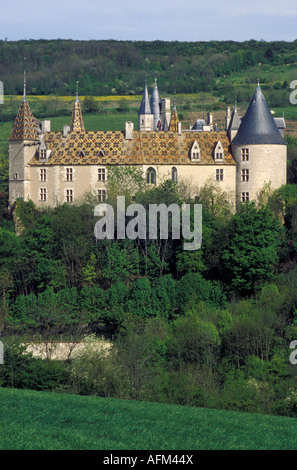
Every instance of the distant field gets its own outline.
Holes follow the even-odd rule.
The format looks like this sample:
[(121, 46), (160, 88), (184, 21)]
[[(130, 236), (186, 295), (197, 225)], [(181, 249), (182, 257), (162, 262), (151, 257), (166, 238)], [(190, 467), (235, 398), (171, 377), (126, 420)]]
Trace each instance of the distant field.
[(179, 406), (92, 397), (84, 397), (71, 395), (0, 388), (0, 423), (0, 449), (5, 450), (181, 450), (297, 450), (297, 419), (194, 408)]

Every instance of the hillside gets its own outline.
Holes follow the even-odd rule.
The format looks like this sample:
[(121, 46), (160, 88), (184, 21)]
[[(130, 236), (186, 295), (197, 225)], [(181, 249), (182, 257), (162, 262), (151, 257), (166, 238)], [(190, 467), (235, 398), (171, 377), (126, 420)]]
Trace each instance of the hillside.
[(245, 42), (225, 41), (193, 42), (171, 42), (157, 41), (151, 42), (111, 41), (35, 40), (14, 42), (0, 40), (0, 77), (5, 87), (5, 94), (22, 94), (23, 84), (23, 71), (26, 66), (28, 82), (28, 94), (37, 95), (74, 95), (78, 80), (80, 94), (100, 96), (109, 95), (135, 95), (142, 94), (145, 76), (147, 76), (149, 85), (153, 85), (154, 78), (157, 74), (163, 93), (184, 93), (211, 92), (221, 100), (242, 102), (250, 99), (251, 90), (259, 77), (274, 105), (288, 103), (287, 94), (288, 84), (297, 77), (296, 51), (297, 43), (280, 41), (270, 42), (250, 40)]
[(296, 427), (297, 419), (201, 409), (180, 406), (91, 397), (87, 397), (9, 389), (0, 389), (1, 405), (0, 415), (1, 419), (1, 438), (0, 449), (5, 450), (154, 450), (296, 450), (297, 446)]

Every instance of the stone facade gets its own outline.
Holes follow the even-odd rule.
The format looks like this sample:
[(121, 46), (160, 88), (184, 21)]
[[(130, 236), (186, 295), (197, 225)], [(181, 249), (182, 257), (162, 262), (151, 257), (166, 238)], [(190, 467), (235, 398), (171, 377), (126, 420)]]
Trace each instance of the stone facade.
[[(207, 123), (199, 119), (190, 129), (182, 129), (175, 102), (170, 115), (170, 101), (160, 99), (156, 81), (152, 97), (150, 101), (146, 84), (139, 114), (139, 130), (135, 130), (132, 122), (126, 123), (125, 131), (95, 132), (85, 130), (82, 113), (77, 95), (69, 127), (65, 125), (62, 132), (51, 132), (49, 121), (38, 122), (32, 114), (25, 95), (10, 136), (9, 157), (10, 164), (9, 175), (9, 198), (12, 205), (19, 196), (25, 200), (31, 199), (37, 206), (55, 206), (62, 203), (79, 203), (86, 193), (91, 193), (101, 202), (106, 198), (106, 183), (108, 176), (108, 168), (115, 165), (136, 166), (141, 169), (145, 180), (150, 184), (159, 184), (167, 178), (192, 185), (196, 192), (208, 181), (216, 182), (229, 195), (230, 201), (235, 203), (236, 198), (243, 201), (255, 199), (265, 183), (271, 182), (272, 188), (277, 188), (286, 183), (286, 160), (287, 150), (282, 134), (284, 127), (284, 120), (275, 121), (272, 117), (261, 91), (258, 87), (244, 118), (240, 118), (235, 107), (232, 114), (227, 108), (225, 131), (218, 131), (213, 122), (213, 114), (209, 114)], [(264, 115), (266, 122), (258, 121), (258, 114)]]

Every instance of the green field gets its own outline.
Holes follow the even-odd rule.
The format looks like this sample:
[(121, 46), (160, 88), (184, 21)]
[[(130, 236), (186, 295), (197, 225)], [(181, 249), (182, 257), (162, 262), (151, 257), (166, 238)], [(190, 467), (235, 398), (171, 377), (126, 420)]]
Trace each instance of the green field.
[(0, 449), (5, 450), (181, 450), (297, 450), (297, 419), (224, 411), (211, 410), (171, 405), (102, 398), (20, 390), (1, 388), (0, 393), (1, 406), (0, 411)]

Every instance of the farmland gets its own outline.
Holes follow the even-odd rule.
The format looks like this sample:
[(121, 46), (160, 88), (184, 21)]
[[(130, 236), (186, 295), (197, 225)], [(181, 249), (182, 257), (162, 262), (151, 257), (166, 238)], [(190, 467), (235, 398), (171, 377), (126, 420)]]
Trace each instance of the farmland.
[(1, 405), (1, 414), (0, 449), (30, 450), (183, 450), (296, 450), (297, 446), (296, 426), (297, 419), (230, 412), (125, 400), (78, 396), (10, 389), (0, 389)]

